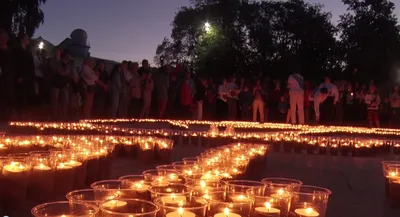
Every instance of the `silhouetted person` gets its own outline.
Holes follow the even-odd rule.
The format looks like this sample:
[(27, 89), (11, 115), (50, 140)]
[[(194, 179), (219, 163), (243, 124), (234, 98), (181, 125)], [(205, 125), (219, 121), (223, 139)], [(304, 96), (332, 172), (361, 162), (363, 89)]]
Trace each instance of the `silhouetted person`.
[(14, 52), (7, 46), (8, 40), (8, 34), (5, 29), (0, 29), (0, 121), (9, 121), (12, 115), (13, 110), (15, 105), (15, 94), (16, 72), (16, 64)]

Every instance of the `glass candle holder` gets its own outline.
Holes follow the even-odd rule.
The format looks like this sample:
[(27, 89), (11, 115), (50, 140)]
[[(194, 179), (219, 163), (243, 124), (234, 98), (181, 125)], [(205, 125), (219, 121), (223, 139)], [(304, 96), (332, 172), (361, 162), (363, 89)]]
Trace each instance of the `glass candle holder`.
[(390, 172), (388, 168), (389, 165), (400, 165), (400, 161), (382, 161), (382, 168), (384, 180), (385, 188), (385, 194), (386, 198), (389, 198), (390, 196), (389, 184), (389, 180)]
[(165, 203), (160, 199), (162, 198), (157, 198), (153, 201), (159, 208), (160, 206), (159, 216), (172, 217), (205, 217), (206, 215), (206, 211), (208, 206), (208, 202), (205, 199), (201, 198), (197, 198), (193, 197), (192, 200), (186, 200), (186, 201), (179, 204), (165, 205)]
[(311, 216), (325, 217), (326, 210), (331, 192), (329, 189), (318, 187), (316, 186), (302, 185), (299, 190), (300, 191), (291, 192), (293, 195), (291, 199), (290, 211), (290, 215), (302, 217), (313, 217)]
[(95, 192), (95, 198), (99, 200), (101, 200), (104, 198), (112, 199), (116, 197), (130, 199), (135, 198), (136, 194), (136, 190), (134, 189), (128, 188), (124, 188), (121, 180), (105, 180), (101, 181), (95, 182), (91, 185), (92, 190), (93, 188)]
[(135, 192), (135, 198), (139, 199), (150, 200), (150, 194), (148, 190), (151, 186), (151, 183), (145, 182), (144, 177), (143, 175), (126, 175), (128, 176), (123, 176), (118, 179), (122, 181), (122, 187), (125, 189), (133, 189)]
[(32, 208), (31, 213), (34, 217), (50, 217), (54, 216), (54, 217), (58, 216), (63, 217), (94, 217), (98, 214), (99, 210), (97, 207), (87, 203), (76, 202), (66, 201), (62, 201), (58, 202), (52, 202), (39, 205)]
[(388, 164), (385, 171), (386, 171), (388, 182), (388, 198), (392, 207), (396, 208), (400, 207), (400, 165), (396, 164)]
[(202, 196), (209, 193), (209, 192), (218, 191), (225, 191), (226, 189), (226, 182), (221, 180), (217, 181), (207, 181), (199, 179), (195, 180), (190, 180), (185, 184), (193, 188), (193, 196), (198, 196), (196, 197)]
[(156, 204), (144, 200), (136, 199), (120, 199), (116, 200), (106, 201), (100, 204), (100, 209), (103, 217), (131, 217), (135, 216), (148, 217), (156, 217), (156, 216), (160, 209)]
[(249, 217), (253, 206), (253, 201), (249, 198), (245, 196), (243, 197), (247, 198), (240, 201), (233, 201), (227, 193), (223, 191), (218, 191), (214, 192), (210, 192), (202, 197), (207, 200), (209, 204), (208, 212), (207, 215), (213, 217), (224, 217), (228, 216), (233, 217)]
[(8, 199), (6, 201), (8, 207), (13, 210), (18, 210), (26, 201), (27, 188), (31, 166), (29, 158), (29, 154), (11, 154), (7, 156), (7, 160), (3, 166), (2, 171), (2, 178), (6, 187), (3, 197)]
[(181, 184), (171, 184), (167, 186), (153, 186), (149, 188), (149, 190), (151, 194), (151, 199), (153, 200), (156, 198), (160, 197), (167, 204), (177, 204), (181, 201), (185, 202), (186, 198), (190, 198), (192, 195), (193, 190), (191, 187)]
[(32, 168), (31, 173), (29, 179), (27, 196), (30, 200), (41, 203), (48, 201), (52, 199), (54, 186), (55, 176), (55, 172), (51, 165), (50, 154), (48, 151), (34, 151), (29, 153), (30, 155), (30, 160), (32, 164)]
[(256, 191), (253, 191), (253, 189), (248, 189), (247, 192), (247, 196), (254, 201), (254, 206), (251, 212), (251, 217), (261, 217), (265, 216), (272, 217), (288, 217), (290, 206), (290, 197), (281, 199), (274, 198), (269, 196), (267, 196)]
[(193, 163), (191, 162), (200, 163), (198, 161), (199, 157), (186, 157), (188, 158), (183, 158), (182, 160), (185, 164), (188, 163)]
[(227, 185), (227, 192), (236, 193), (240, 193), (245, 195), (247, 190), (250, 189), (252, 189), (260, 194), (264, 194), (265, 190), (265, 184), (261, 182), (256, 181), (242, 180), (228, 180), (230, 181), (226, 181)]
[(93, 189), (84, 189), (80, 190), (72, 191), (66, 194), (66, 198), (71, 202), (76, 202), (87, 203), (92, 205), (99, 206), (99, 205), (101, 202), (109, 199), (108, 197), (100, 198), (98, 197), (97, 199), (95, 196), (95, 190)]
[(145, 182), (151, 183), (152, 186), (165, 186), (171, 183), (184, 183), (184, 178), (180, 174), (173, 170), (166, 170), (150, 169), (152, 170), (147, 170), (143, 172), (142, 173), (144, 177)]
[(262, 179), (262, 181), (266, 186), (266, 195), (271, 196), (275, 194), (281, 195), (282, 197), (282, 190), (293, 192), (294, 191), (299, 191), (299, 189), (303, 183), (299, 180), (294, 179), (282, 178), (266, 178)]

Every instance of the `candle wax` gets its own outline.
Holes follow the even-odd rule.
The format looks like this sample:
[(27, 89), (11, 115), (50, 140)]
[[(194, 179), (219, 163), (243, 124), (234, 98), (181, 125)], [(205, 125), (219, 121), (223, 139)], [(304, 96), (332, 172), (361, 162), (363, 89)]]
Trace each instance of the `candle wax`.
[(3, 167), (3, 169), (9, 172), (16, 172), (14, 173), (22, 172), (26, 171), (26, 168), (22, 166), (22, 167), (19, 165), (13, 166), (15, 165), (7, 165)]
[(184, 196), (173, 196), (175, 197), (169, 196), (165, 196), (161, 197), (161, 202), (163, 202), (165, 204), (174, 204), (179, 205), (179, 203), (186, 202), (186, 197)]
[(262, 207), (257, 207), (254, 209), (258, 212), (270, 214), (280, 214), (280, 210), (276, 208), (270, 207), (272, 208)]
[(215, 217), (241, 217), (241, 215), (234, 213), (229, 212), (231, 213), (227, 214), (223, 213), (218, 213), (213, 216)]
[(308, 211), (308, 209), (297, 209), (296, 208), (295, 213), (298, 215), (302, 217), (318, 217), (319, 215), (319, 213), (314, 210), (311, 210), (311, 212)]
[(183, 213), (175, 212), (171, 212), (166, 215), (166, 217), (196, 217), (196, 215), (192, 212), (187, 211), (183, 211)]
[(131, 188), (132, 188), (138, 191), (139, 192), (143, 192), (147, 191), (150, 187), (150, 185), (144, 184), (141, 182), (136, 182), (132, 184)]
[(40, 166), (35, 166), (33, 169), (33, 170), (38, 171), (38, 170), (41, 171), (46, 171), (51, 170), (51, 167), (46, 166), (42, 165), (38, 165)]
[(72, 169), (72, 167), (70, 166), (62, 165), (58, 165), (57, 168), (58, 169), (60, 170), (65, 169)]
[(103, 207), (106, 208), (112, 208), (110, 209), (117, 207), (121, 207), (127, 205), (127, 202), (118, 200), (112, 200), (108, 201), (102, 204)]
[(73, 167), (78, 167), (82, 165), (82, 163), (77, 161), (71, 160), (67, 162), (66, 161), (65, 165)]

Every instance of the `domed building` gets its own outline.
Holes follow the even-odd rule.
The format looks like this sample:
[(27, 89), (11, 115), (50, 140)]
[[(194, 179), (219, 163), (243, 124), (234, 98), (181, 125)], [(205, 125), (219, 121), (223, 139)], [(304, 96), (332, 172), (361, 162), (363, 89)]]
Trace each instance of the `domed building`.
[(89, 57), (90, 55), (89, 51), (90, 49), (90, 45), (88, 42), (88, 37), (87, 32), (81, 29), (75, 29), (71, 34), (70, 36), (71, 42), (67, 49), (70, 51), (71, 55), (75, 57), (82, 58)]

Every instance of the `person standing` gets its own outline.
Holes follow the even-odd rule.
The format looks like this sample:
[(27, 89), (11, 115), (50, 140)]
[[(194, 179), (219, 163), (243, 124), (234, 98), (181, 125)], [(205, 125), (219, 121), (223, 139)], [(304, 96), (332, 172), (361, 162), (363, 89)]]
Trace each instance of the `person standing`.
[(93, 70), (93, 62), (90, 58), (86, 58), (84, 61), (81, 76), (84, 82), (84, 97), (83, 110), (83, 114), (85, 118), (89, 118), (91, 117), (93, 102), (95, 92), (96, 94), (97, 88), (97, 84), (98, 84), (105, 89), (107, 89), (107, 88), (98, 78), (96, 74)]
[(313, 102), (316, 124), (319, 124), (320, 120), (320, 108), (321, 104), (325, 101), (328, 95), (328, 91), (326, 88), (322, 88), (317, 91), (316, 92), (314, 95), (310, 95), (309, 97), (310, 101), (314, 101)]
[(168, 100), (169, 80), (169, 74), (171, 70), (170, 65), (166, 65), (161, 67), (156, 76), (154, 76), (156, 94), (157, 98), (158, 116), (158, 118), (163, 118), (167, 104)]
[(259, 113), (260, 117), (260, 121), (261, 123), (264, 122), (264, 94), (263, 90), (261, 86), (261, 81), (259, 78), (256, 82), (256, 84), (253, 89), (253, 92), (254, 100), (252, 105), (253, 109), (253, 122), (256, 122), (257, 120), (257, 116)]
[(339, 100), (339, 92), (337, 86), (331, 82), (330, 76), (326, 76), (323, 84), (321, 84), (319, 88), (326, 88), (328, 91), (328, 95), (325, 101), (322, 103), (321, 108), (321, 122), (323, 122), (323, 124), (331, 124), (331, 123), (334, 118), (334, 109)]
[(122, 70), (124, 62), (121, 64), (116, 66), (113, 70), (110, 76), (110, 89), (109, 94), (110, 92), (111, 106), (110, 110), (111, 116), (112, 118), (116, 118), (117, 116), (120, 98), (120, 94), (122, 89), (122, 76), (123, 70)]
[(143, 104), (140, 116), (140, 118), (148, 118), (150, 113), (152, 96), (152, 92), (154, 88), (154, 83), (153, 81), (151, 72), (148, 72), (143, 75), (142, 88), (142, 92)]
[[(290, 102), (291, 122), (292, 124), (296, 124), (296, 117), (298, 117), (299, 124), (304, 124), (304, 80), (302, 76), (301, 76), (299, 72), (296, 72), (296, 73), (289, 76), (288, 81), (289, 94)], [(297, 114), (296, 116), (296, 112), (297, 110)]]
[(248, 121), (250, 120), (250, 116), (251, 106), (253, 102), (253, 94), (249, 87), (246, 84), (243, 88), (243, 89), (239, 94), (239, 100), (241, 115), (241, 120)]
[(368, 93), (365, 96), (365, 102), (367, 106), (367, 112), (368, 116), (369, 126), (372, 127), (375, 125), (378, 129), (380, 126), (379, 117), (380, 99), (379, 95), (376, 88), (374, 84), (370, 84)]
[(139, 72), (138, 74), (139, 65), (137, 62), (133, 62), (130, 68), (132, 79), (131, 95), (130, 112), (129, 116), (132, 117), (138, 118), (139, 116), (141, 105), (142, 92), (141, 87), (141, 78)]
[(196, 86), (195, 100), (196, 104), (196, 108), (195, 119), (198, 120), (202, 120), (203, 118), (203, 104), (206, 99), (206, 95), (207, 81), (206, 79), (200, 79)]
[(399, 85), (396, 84), (393, 88), (393, 91), (390, 96), (390, 102), (392, 113), (392, 122), (395, 127), (397, 127), (400, 123), (400, 90)]
[(130, 63), (126, 62), (123, 66), (121, 76), (122, 82), (122, 86), (120, 99), (118, 113), (119, 111), (119, 117), (122, 118), (127, 118), (128, 114), (128, 109), (131, 99), (131, 93), (133, 84), (132, 82), (132, 78), (131, 71), (127, 68), (132, 67), (132, 63)]
[[(65, 65), (62, 64), (61, 57), (62, 53), (59, 48), (54, 48), (54, 56), (50, 59), (49, 63), (49, 67), (51, 79), (51, 100), (53, 120), (62, 117), (62, 108), (67, 105), (63, 105), (68, 101), (67, 83), (66, 74), (67, 74), (66, 70)], [(66, 55), (68, 54), (63, 54), (63, 58), (67, 58)]]
[(108, 96), (108, 80), (109, 76), (108, 73), (105, 68), (106, 67), (105, 62), (101, 61), (99, 61), (96, 65), (94, 69), (94, 72), (101, 82), (101, 83), (96, 84), (97, 88), (96, 87), (97, 90), (94, 96), (93, 109), (93, 115), (96, 117), (101, 118), (105, 116), (106, 112), (107, 102), (109, 101)]
[(14, 52), (9, 48), (8, 43), (8, 34), (6, 30), (0, 28), (0, 121), (10, 121), (14, 109), (15, 103), (15, 96), (16, 70), (16, 66), (17, 62), (16, 61)]
[(218, 96), (216, 102), (216, 119), (220, 121), (226, 120), (228, 107), (226, 101), (227, 103), (227, 95), (229, 94), (229, 90), (227, 86), (227, 80), (225, 79), (223, 79), (221, 84), (218, 87)]
[(17, 112), (20, 117), (22, 117), (24, 113), (28, 112), (27, 107), (32, 103), (34, 95), (34, 89), (33, 85), (35, 72), (34, 71), (34, 67), (33, 56), (31, 52), (28, 47), (30, 42), (30, 38), (26, 35), (22, 35), (20, 38), (20, 42), (19, 47), (17, 50), (17, 56), (18, 60), (17, 67), (17, 106)]
[(344, 108), (343, 106), (344, 114), (344, 121), (346, 124), (350, 124), (352, 125), (356, 123), (354, 123), (357, 119), (357, 113), (356, 115), (357, 109), (357, 105), (356, 94), (354, 90), (353, 91), (353, 87), (350, 83), (349, 85), (348, 83), (347, 90), (344, 94)]
[(236, 120), (237, 118), (238, 97), (239, 92), (240, 94), (240, 89), (239, 89), (237, 84), (236, 83), (236, 77), (232, 77), (227, 85), (228, 91), (227, 106), (228, 104), (228, 119), (231, 120)]

